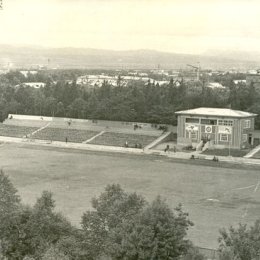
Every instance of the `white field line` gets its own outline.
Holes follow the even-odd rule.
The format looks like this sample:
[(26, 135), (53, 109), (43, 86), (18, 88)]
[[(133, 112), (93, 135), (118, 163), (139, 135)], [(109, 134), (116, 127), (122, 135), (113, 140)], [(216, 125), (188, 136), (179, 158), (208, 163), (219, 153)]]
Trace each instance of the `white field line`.
[(247, 204), (246, 207), (245, 211), (242, 216), (242, 218), (245, 218), (247, 216), (248, 212), (249, 204)]
[(243, 187), (232, 189), (232, 191), (239, 190), (248, 189), (256, 186), (255, 183), (254, 185), (250, 185), (250, 186)]
[(101, 132), (96, 135), (85, 141), (82, 142), (85, 143), (85, 144), (90, 142), (96, 138), (97, 137), (105, 133), (105, 131), (103, 131)]
[[(243, 213), (242, 218), (245, 218), (247, 216), (249, 208), (249, 202), (246, 206), (246, 208), (244, 214)], [(254, 184), (255, 188), (253, 192), (254, 193), (256, 193), (259, 187), (260, 183), (260, 181), (258, 181), (258, 182), (255, 186)]]
[(257, 191), (260, 184), (260, 182), (259, 180), (254, 190), (255, 193)]
[(241, 190), (248, 189), (252, 188), (256, 186), (255, 184), (252, 185), (244, 187), (235, 188), (227, 191), (223, 193), (225, 195), (231, 192), (232, 191)]

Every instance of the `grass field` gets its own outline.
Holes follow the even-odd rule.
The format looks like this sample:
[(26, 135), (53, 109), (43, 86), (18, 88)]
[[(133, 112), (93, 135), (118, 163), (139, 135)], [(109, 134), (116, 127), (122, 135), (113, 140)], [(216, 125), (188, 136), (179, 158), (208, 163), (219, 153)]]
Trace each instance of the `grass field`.
[(91, 208), (90, 201), (93, 196), (98, 196), (107, 184), (118, 183), (128, 191), (135, 191), (143, 195), (150, 201), (159, 194), (166, 198), (169, 205), (173, 208), (179, 203), (183, 204), (185, 210), (189, 212), (191, 220), (196, 224), (189, 232), (189, 236), (197, 246), (213, 248), (217, 247), (218, 230), (223, 227), (227, 227), (242, 222), (250, 223), (260, 216), (260, 173), (259, 168), (249, 166), (233, 165), (217, 167), (213, 162), (205, 162), (209, 165), (201, 165), (197, 162), (181, 161), (176, 161), (162, 157), (143, 155), (132, 155), (114, 154), (50, 148), (20, 144), (0, 144), (0, 166), (11, 178), (25, 203), (32, 204), (43, 190), (51, 190), (56, 201), (57, 209), (70, 219), (74, 224), (78, 225), (83, 212)]

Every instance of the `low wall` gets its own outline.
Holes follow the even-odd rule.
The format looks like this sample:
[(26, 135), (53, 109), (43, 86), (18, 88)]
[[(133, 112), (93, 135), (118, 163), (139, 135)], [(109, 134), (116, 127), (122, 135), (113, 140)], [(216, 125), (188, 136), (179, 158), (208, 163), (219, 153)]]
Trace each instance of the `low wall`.
[(206, 259), (215, 260), (219, 260), (219, 255), (218, 251), (214, 249), (210, 249), (206, 248), (197, 247), (198, 251), (206, 257)]
[(35, 120), (39, 121), (40, 120), (47, 121), (51, 121), (54, 119), (51, 117), (40, 116), (26, 115), (21, 115), (13, 114), (9, 114), (8, 117), (8, 119), (12, 119), (25, 120)]

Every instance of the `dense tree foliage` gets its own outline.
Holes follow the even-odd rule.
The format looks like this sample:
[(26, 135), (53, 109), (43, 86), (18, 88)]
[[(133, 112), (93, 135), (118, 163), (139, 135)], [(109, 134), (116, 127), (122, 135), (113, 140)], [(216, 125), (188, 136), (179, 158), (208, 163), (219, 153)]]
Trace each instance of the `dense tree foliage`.
[[(254, 88), (254, 86), (246, 86), (243, 84), (234, 85), (233, 80), (238, 76), (234, 75), (228, 75), (216, 76), (212, 79), (225, 85), (227, 89), (212, 89), (205, 86), (208, 79), (202, 78), (200, 82), (187, 82), (183, 80), (176, 85), (173, 80), (163, 86), (159, 86), (153, 82), (134, 81), (130, 82), (127, 87), (122, 87), (119, 78), (117, 86), (113, 87), (104, 81), (101, 87), (90, 88), (85, 86), (80, 86), (76, 84), (76, 78), (85, 72), (78, 70), (62, 70), (60, 71), (41, 71), (37, 74), (29, 74), (26, 79), (20, 72), (14, 71), (0, 76), (0, 119), (4, 120), (8, 113), (12, 113), (38, 115), (79, 118), (148, 122), (153, 123), (176, 124), (175, 111), (185, 109), (203, 106), (214, 107), (230, 107), (234, 109), (245, 110), (255, 112), (259, 111), (258, 102), (259, 98), (259, 94)], [(23, 86), (20, 84), (32, 81), (39, 81), (47, 83), (44, 88), (36, 89)], [(116, 71), (107, 71), (107, 74), (116, 75)], [(260, 127), (260, 121), (258, 117), (257, 126)], [(156, 79), (155, 75), (149, 75)]]
[(145, 201), (142, 197), (134, 193), (132, 194), (128, 194), (122, 190), (119, 185), (110, 185), (106, 187), (105, 192), (102, 193), (99, 198), (94, 198), (92, 201), (92, 207), (96, 210), (85, 212), (82, 218), (83, 238), (84, 244), (88, 250), (88, 259), (95, 259), (99, 256), (106, 254), (110, 245), (108, 245), (110, 240), (110, 233), (116, 228), (125, 220), (129, 220), (135, 217), (138, 212), (144, 207)]
[[(99, 197), (92, 200), (93, 210), (85, 212), (82, 217), (82, 228), (74, 228), (62, 215), (54, 211), (55, 204), (51, 193), (44, 191), (41, 196), (32, 207), (23, 205), (15, 189), (7, 176), (0, 173), (0, 190), (1, 194), (0, 207), (1, 212), (0, 233), (0, 247), (2, 256), (11, 260), (48, 260), (59, 259), (63, 260), (120, 259), (130, 260), (147, 259), (178, 259), (182, 256), (186, 256), (185, 260), (202, 258), (194, 258), (189, 254), (193, 248), (191, 243), (187, 238), (187, 230), (192, 224), (188, 218), (188, 214), (183, 212), (180, 205), (173, 212), (161, 197), (156, 198), (151, 204), (135, 193), (127, 193), (118, 185), (108, 185), (105, 190)], [(201, 256), (197, 252), (195, 255)]]
[(108, 249), (109, 255), (111, 255), (113, 259), (138, 259), (142, 260), (149, 259), (175, 259), (187, 253), (188, 250), (191, 246), (191, 242), (185, 238), (187, 234), (186, 231), (192, 224), (187, 218), (187, 214), (183, 213), (180, 206), (173, 212), (161, 198), (157, 196), (156, 200), (146, 207), (133, 219), (125, 219), (121, 225), (119, 225), (111, 231), (109, 238), (109, 245)]
[(260, 220), (257, 220), (254, 225), (248, 228), (246, 224), (239, 224), (238, 228), (231, 227), (227, 230), (223, 229), (220, 233), (221, 233), (221, 237), (219, 238), (220, 246), (219, 251), (220, 249), (220, 260), (251, 260), (255, 259), (258, 260), (260, 256)]
[(112, 185), (107, 187), (104, 193), (98, 198), (93, 200), (92, 205), (95, 211), (90, 211), (84, 214), (82, 220), (82, 225), (84, 232), (84, 241), (89, 253), (88, 259), (95, 259), (100, 256), (107, 255), (114, 259), (136, 260), (155, 259), (176, 259), (182, 255), (186, 254), (191, 246), (191, 242), (186, 237), (188, 228), (192, 225), (188, 218), (188, 214), (183, 212), (180, 205), (173, 212), (168, 206), (159, 196), (150, 204), (141, 197), (135, 194), (127, 194), (117, 185)]
[(21, 205), (20, 199), (15, 190), (8, 177), (1, 172), (0, 177), (0, 213), (1, 211), (0, 218), (1, 218), (0, 225), (0, 246), (2, 255), (11, 260), (15, 259), (20, 260), (24, 259), (24, 257), (36, 259), (41, 259), (47, 249), (52, 245), (56, 245), (60, 239), (74, 235), (74, 229), (68, 221), (64, 217), (59, 214), (54, 212), (54, 202), (51, 193), (47, 192), (43, 192), (42, 196), (37, 201), (33, 207)]

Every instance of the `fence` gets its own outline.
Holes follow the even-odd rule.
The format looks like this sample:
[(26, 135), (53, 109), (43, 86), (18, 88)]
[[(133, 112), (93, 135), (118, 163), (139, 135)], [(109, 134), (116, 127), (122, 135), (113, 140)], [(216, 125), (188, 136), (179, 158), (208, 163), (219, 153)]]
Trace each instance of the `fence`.
[(219, 255), (217, 250), (213, 249), (204, 248), (200, 247), (197, 247), (197, 248), (201, 254), (202, 254), (209, 260), (219, 260)]

